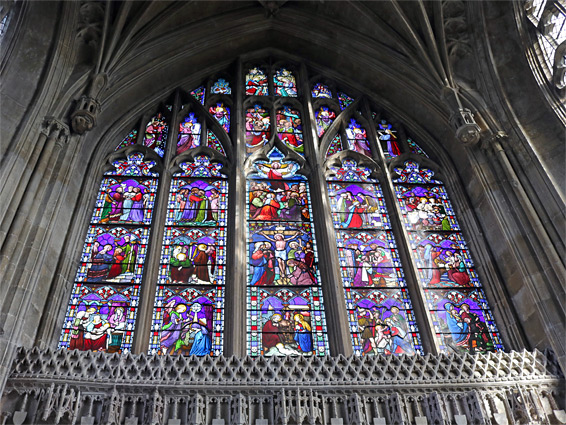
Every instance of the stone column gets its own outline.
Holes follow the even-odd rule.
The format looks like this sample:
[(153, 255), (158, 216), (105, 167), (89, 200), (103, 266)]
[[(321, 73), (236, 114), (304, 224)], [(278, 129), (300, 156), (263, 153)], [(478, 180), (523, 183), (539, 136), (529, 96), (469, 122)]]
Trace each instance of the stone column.
[[(47, 117), (43, 121), (37, 143), (42, 146), (41, 153), (23, 193), (17, 209), (19, 213), (17, 217), (11, 224), (2, 252), (3, 258), (11, 258), (11, 263), (6, 262), (1, 271), (2, 291), (6, 295), (0, 313), (0, 323), (3, 323), (0, 335), (0, 392), (3, 390), (16, 347), (20, 345), (29, 346), (33, 344), (37, 327), (30, 328), (29, 320), (37, 318), (42, 309), (42, 305), (35, 305), (46, 301), (38, 299), (36, 292), (44, 267), (54, 267), (47, 255), (52, 217), (56, 203), (51, 197), (58, 184), (57, 180), (62, 172), (61, 162), (66, 152), (63, 148), (69, 138), (69, 129), (67, 125), (52, 117)], [(42, 282), (46, 291), (49, 286)]]

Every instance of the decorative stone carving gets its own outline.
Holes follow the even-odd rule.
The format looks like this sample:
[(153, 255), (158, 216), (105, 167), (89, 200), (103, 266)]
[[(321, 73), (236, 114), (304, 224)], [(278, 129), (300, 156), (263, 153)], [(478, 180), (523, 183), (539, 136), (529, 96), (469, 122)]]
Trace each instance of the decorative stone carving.
[(97, 100), (87, 96), (81, 96), (76, 109), (71, 116), (72, 126), (74, 132), (82, 135), (87, 131), (91, 130), (96, 124), (96, 117), (100, 109), (100, 106)]
[(83, 43), (92, 47), (98, 47), (100, 39), (102, 34), (106, 3), (101, 1), (85, 1), (81, 3), (79, 11), (80, 16), (78, 29), (77, 32), (77, 38)]
[(468, 108), (460, 108), (456, 113), (455, 111), (451, 117), (452, 124), (456, 129), (456, 136), (460, 142), (467, 146), (471, 146), (477, 144), (481, 138), (481, 130), (478, 124), (475, 122), (473, 113)]
[[(422, 423), (433, 424), (456, 423), (461, 424), (506, 423), (512, 420), (524, 423), (559, 423), (564, 417), (561, 390), (563, 378), (552, 373), (556, 366), (540, 352), (518, 352), (475, 355), (332, 357), (275, 357), (265, 358), (154, 356), (149, 355), (113, 354), (34, 348), (30, 350), (20, 349), (2, 400), (3, 417), (17, 418), (17, 412), (27, 411), (26, 421), (36, 417), (43, 422), (59, 424), (89, 423), (112, 424), (124, 423), (186, 425), (191, 424), (216, 425), (286, 424), (297, 423), (315, 425), (341, 421), (347, 425)], [(27, 403), (27, 393), (36, 394), (33, 402)], [(482, 405), (487, 406), (488, 414), (483, 413)]]

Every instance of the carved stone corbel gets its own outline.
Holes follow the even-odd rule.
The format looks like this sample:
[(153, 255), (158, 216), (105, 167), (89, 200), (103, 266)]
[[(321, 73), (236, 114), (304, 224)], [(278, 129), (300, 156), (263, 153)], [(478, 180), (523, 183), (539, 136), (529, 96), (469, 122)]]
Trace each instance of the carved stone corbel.
[(92, 79), (90, 87), (87, 93), (81, 97), (74, 112), (71, 114), (71, 122), (73, 131), (78, 134), (81, 135), (90, 130), (96, 125), (96, 120), (97, 116), (100, 111), (100, 104), (98, 100), (100, 93), (107, 83), (107, 78), (105, 74), (97, 74)]

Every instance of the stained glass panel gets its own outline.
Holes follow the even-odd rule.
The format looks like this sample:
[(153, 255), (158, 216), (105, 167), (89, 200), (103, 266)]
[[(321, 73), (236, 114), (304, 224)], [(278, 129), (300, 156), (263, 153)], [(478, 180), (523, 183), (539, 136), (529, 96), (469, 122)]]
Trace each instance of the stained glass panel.
[(346, 130), (346, 136), (348, 141), (349, 149), (372, 158), (371, 150), (367, 138), (366, 131), (356, 120), (352, 118)]
[(164, 150), (166, 145), (167, 138), (168, 132), (168, 126), (166, 120), (160, 112), (157, 115), (153, 117), (146, 127), (144, 140), (143, 144), (147, 147), (154, 150), (159, 156), (163, 157), (165, 152)]
[(246, 75), (246, 95), (268, 96), (268, 83), (267, 76), (263, 69), (256, 67), (250, 69)]
[(180, 123), (179, 130), (178, 140), (177, 145), (177, 149), (176, 153), (180, 154), (190, 149), (200, 146), (201, 142), (201, 125), (198, 121), (198, 119), (193, 112), (190, 112), (188, 116), (185, 117), (184, 121)]
[(336, 134), (330, 143), (325, 157), (329, 157), (341, 151), (342, 151), (341, 139), (340, 134)]
[(341, 110), (345, 109), (354, 102), (354, 99), (346, 94), (342, 92), (338, 92), (338, 97), (339, 103)]
[(336, 115), (334, 111), (325, 106), (321, 106), (315, 113), (315, 119), (317, 127), (318, 136), (322, 137), (325, 132), (331, 125), (335, 121)]
[(424, 290), (430, 315), (440, 349), (444, 352), (467, 352), (472, 354), (482, 352), (503, 350), (502, 343), (466, 244), (455, 217), (450, 201), (442, 183), (434, 178), (434, 171), (422, 168), (415, 161), (406, 161), (403, 168), (395, 168), (399, 176), (394, 182), (397, 199), (403, 215), (403, 223), (408, 232), (412, 255), (417, 267), (418, 278)]
[(377, 126), (378, 137), (380, 141), (381, 148), (384, 155), (387, 159), (393, 158), (401, 154), (399, 143), (397, 139), (396, 131), (386, 120), (382, 120)]
[(317, 83), (313, 86), (312, 93), (312, 97), (315, 98), (332, 98), (332, 94), (330, 89), (329, 89), (327, 85), (321, 83)]
[(115, 148), (115, 152), (125, 147), (130, 146), (135, 144), (137, 139), (138, 130), (134, 129), (120, 142), (120, 144)]
[(299, 111), (290, 107), (285, 105), (282, 109), (277, 110), (276, 120), (277, 122), (277, 130), (279, 138), (288, 146), (295, 151), (302, 154), (304, 152), (302, 128), (302, 123)]
[(274, 84), (275, 94), (279, 96), (292, 97), (297, 97), (297, 87), (295, 78), (291, 71), (285, 68), (280, 68), (282, 69), (277, 70), (273, 78), (274, 80)]
[(386, 354), (408, 354), (423, 353), (410, 299), (407, 292), (405, 278), (381, 189), (376, 180), (371, 177), (372, 170), (360, 166), (353, 160), (344, 160), (341, 168), (331, 167), (331, 175), (327, 184), (336, 236), (342, 280), (353, 346), (355, 355)]
[(194, 97), (195, 97), (203, 106), (205, 102), (205, 98), (206, 90), (204, 86), (201, 86), (190, 92), (190, 94)]
[(428, 158), (429, 157), (424, 151), (416, 142), (409, 138), (408, 137), (407, 142), (408, 144), (411, 152), (415, 154), (423, 156)]
[(214, 94), (221, 94), (230, 95), (231, 93), (231, 89), (229, 83), (225, 80), (221, 78), (215, 82), (211, 88), (211, 93)]
[(230, 130), (230, 108), (222, 102), (215, 104), (215, 106), (210, 106), (209, 111), (224, 129), (228, 134)]
[(193, 163), (180, 163), (181, 172), (174, 174), (170, 187), (166, 220), (155, 300), (149, 350), (151, 354), (204, 355), (218, 355), (222, 353), (225, 270), (226, 260), (226, 231), (228, 183), (219, 171), (219, 164), (211, 163), (207, 156), (198, 156)]
[(157, 174), (151, 171), (155, 161), (145, 161), (142, 153), (131, 153), (126, 160), (114, 160), (115, 170), (107, 172), (101, 184), (95, 207), (84, 245), (58, 347), (94, 351), (121, 352), (130, 350), (134, 333), (134, 326), (142, 281), (143, 267), (146, 254), (157, 184)]
[(216, 135), (210, 130), (208, 130), (207, 133), (207, 143), (208, 147), (217, 151), (223, 155), (225, 156), (226, 154), (224, 149), (222, 145)]
[(261, 148), (265, 144), (269, 141), (270, 135), (270, 122), (269, 111), (260, 104), (256, 104), (254, 107), (247, 109), (246, 116), (246, 152), (250, 154)]
[(323, 355), (328, 353), (328, 349), (318, 266), (317, 248), (312, 225), (308, 184), (303, 176), (298, 174), (299, 165), (291, 161), (285, 161), (283, 153), (275, 148), (268, 154), (268, 161), (258, 161), (254, 164), (256, 172), (248, 182), (248, 353), (253, 356), (262, 355)]

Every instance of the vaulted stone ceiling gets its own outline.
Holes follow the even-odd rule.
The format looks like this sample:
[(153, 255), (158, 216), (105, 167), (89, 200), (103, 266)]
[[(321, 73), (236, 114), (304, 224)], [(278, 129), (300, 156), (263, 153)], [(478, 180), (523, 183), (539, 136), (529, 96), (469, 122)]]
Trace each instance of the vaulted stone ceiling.
[[(419, 117), (420, 124), (429, 132), (448, 140), (454, 137), (448, 118), (457, 106), (451, 89), (469, 87), (467, 79), (474, 74), (469, 54), (471, 50), (467, 18), (469, 6), (462, 1), (376, 1), (261, 1), (107, 2), (86, 2), (81, 5), (79, 39), (83, 42), (77, 54), (77, 76), (82, 72), (107, 75), (108, 82), (98, 96), (102, 105), (101, 121), (105, 112), (118, 119), (117, 112), (131, 109), (131, 98), (142, 93), (155, 101), (154, 95), (165, 93), (180, 84), (197, 84), (207, 74), (218, 71), (232, 63), (237, 56), (264, 50), (265, 55), (282, 53), (290, 58), (305, 60), (312, 69), (362, 92), (372, 93), (384, 107), (400, 117)], [(472, 91), (464, 90), (460, 93), (473, 110), (481, 110), (484, 106)], [(466, 71), (456, 78), (451, 70), (455, 64)], [(490, 132), (497, 132), (497, 124), (491, 123)], [(343, 75), (356, 76), (356, 80), (344, 79)]]

